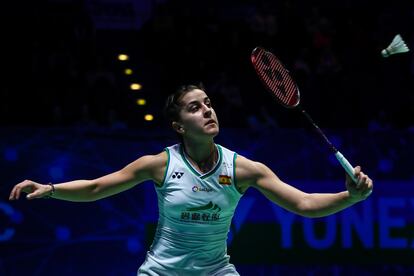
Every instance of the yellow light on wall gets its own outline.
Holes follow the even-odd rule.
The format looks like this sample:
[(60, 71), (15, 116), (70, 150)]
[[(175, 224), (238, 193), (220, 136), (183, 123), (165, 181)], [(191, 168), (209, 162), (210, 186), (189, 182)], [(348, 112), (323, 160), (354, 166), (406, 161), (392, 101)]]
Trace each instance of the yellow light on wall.
[(154, 117), (152, 114), (146, 114), (144, 117), (145, 120), (147, 121), (151, 121), (155, 118)]
[(136, 102), (137, 104), (138, 105), (142, 106), (146, 104), (146, 100), (141, 98), (139, 100), (138, 98)]
[(126, 61), (129, 60), (129, 56), (125, 54), (119, 54), (118, 56), (118, 60), (122, 61)]
[(140, 90), (142, 87), (143, 86), (137, 83), (133, 83), (130, 85), (130, 89), (133, 90)]
[(133, 74), (133, 70), (129, 68), (126, 68), (124, 71), (125, 75), (132, 75)]

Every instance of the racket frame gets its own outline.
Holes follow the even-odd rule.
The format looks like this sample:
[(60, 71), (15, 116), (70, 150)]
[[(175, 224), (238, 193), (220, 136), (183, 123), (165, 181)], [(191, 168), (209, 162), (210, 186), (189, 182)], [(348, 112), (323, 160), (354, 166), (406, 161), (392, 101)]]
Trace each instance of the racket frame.
[[(306, 111), (302, 107), (300, 103), (300, 94), (298, 86), (291, 76), (289, 72), (281, 61), (272, 53), (268, 51), (261, 47), (257, 47), (252, 50), (251, 56), (251, 61), (255, 70), (266, 90), (271, 93), (274, 99), (280, 104), (286, 108), (293, 109), (298, 109), (301, 113), (313, 127), (314, 129), (322, 140), (330, 149), (346, 172), (352, 179), (356, 183), (358, 184), (358, 180), (355, 175), (355, 172), (353, 167), (350, 163), (336, 147), (331, 143), (327, 137)], [(277, 94), (270, 86), (262, 74), (261, 70), (258, 65), (257, 59), (260, 54), (260, 50), (269, 55), (279, 63), (279, 68), (271, 68), (276, 71), (280, 74), (279, 70), (285, 70), (281, 73), (284, 77), (288, 76), (288, 81), (293, 82), (296, 95), (296, 102), (293, 104), (287, 104), (280, 99)], [(272, 85), (275, 87), (276, 85)]]

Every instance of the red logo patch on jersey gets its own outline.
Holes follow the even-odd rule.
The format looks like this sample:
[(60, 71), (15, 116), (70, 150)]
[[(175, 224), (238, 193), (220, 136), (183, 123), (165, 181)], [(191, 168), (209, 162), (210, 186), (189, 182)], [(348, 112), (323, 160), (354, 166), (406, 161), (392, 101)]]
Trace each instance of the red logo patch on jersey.
[(226, 185), (231, 185), (231, 177), (226, 175), (219, 175), (219, 184)]

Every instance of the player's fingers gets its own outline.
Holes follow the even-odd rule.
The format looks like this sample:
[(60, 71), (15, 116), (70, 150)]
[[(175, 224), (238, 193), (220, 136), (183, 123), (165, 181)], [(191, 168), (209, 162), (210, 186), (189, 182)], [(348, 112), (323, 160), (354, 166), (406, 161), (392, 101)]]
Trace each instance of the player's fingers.
[(44, 197), (44, 192), (39, 191), (41, 190), (37, 190), (31, 193), (27, 194), (26, 198), (29, 200), (33, 199), (40, 198)]
[(358, 180), (358, 188), (361, 189), (365, 186), (367, 180), (367, 176), (361, 172)]
[(357, 184), (358, 176), (360, 172), (360, 166), (357, 166), (353, 168), (354, 170), (354, 174), (353, 176), (347, 173), (345, 173), (346, 181), (347, 185), (351, 187), (353, 187)]
[(11, 198), (12, 200), (16, 200), (20, 198), (21, 192), (26, 192), (30, 191), (33, 184), (32, 181), (26, 180), (18, 184), (14, 187), (12, 191)]
[(372, 182), (371, 180), (367, 182), (367, 186), (362, 193), (362, 194), (365, 198), (369, 196), (370, 196), (371, 192), (372, 194), (373, 188)]
[(23, 186), (24, 186), (27, 181), (28, 180), (25, 180), (15, 185), (12, 190), (10, 194), (9, 199), (12, 200), (18, 199), (18, 195), (19, 197), (20, 192), (19, 192), (22, 187)]
[(373, 184), (372, 180), (368, 177), (367, 178), (364, 186), (364, 190), (372, 190), (373, 186)]
[(357, 183), (356, 188), (360, 190), (364, 187), (367, 180), (368, 176), (361, 171), (358, 176), (358, 180)]
[(16, 200), (18, 199), (20, 194), (20, 190), (24, 182), (22, 182), (14, 186), (10, 195), (10, 199), (12, 200)]
[(354, 166), (354, 177), (348, 176), (348, 181), (349, 179), (350, 186), (357, 188), (359, 176), (361, 169), (361, 167), (360, 166), (356, 166), (355, 168)]
[(9, 200), (15, 200), (15, 194), (16, 186), (14, 186), (11, 191), (9, 196)]
[(354, 166), (354, 174), (357, 178), (358, 176), (359, 175), (361, 171), (361, 167), (360, 166), (356, 166), (355, 168)]
[(368, 177), (367, 181), (368, 185), (368, 189), (373, 189), (373, 180)]

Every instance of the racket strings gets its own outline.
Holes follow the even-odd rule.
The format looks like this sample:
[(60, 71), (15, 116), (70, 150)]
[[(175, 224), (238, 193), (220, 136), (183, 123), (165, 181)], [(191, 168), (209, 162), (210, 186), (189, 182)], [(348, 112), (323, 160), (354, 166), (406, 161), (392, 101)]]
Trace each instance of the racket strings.
[(277, 58), (265, 51), (261, 51), (256, 55), (255, 62), (257, 71), (266, 85), (280, 101), (284, 104), (289, 106), (293, 106), (297, 104), (297, 88), (295, 84), (286, 70), (277, 59)]
[[(294, 83), (288, 81), (290, 78), (286, 71), (275, 58), (269, 58), (267, 54), (262, 54), (265, 62), (259, 63), (259, 68), (264, 74), (265, 81), (269, 86), (270, 89), (276, 93), (276, 96), (282, 100), (287, 105), (295, 94), (295, 87)], [(276, 70), (272, 69), (275, 68)]]

